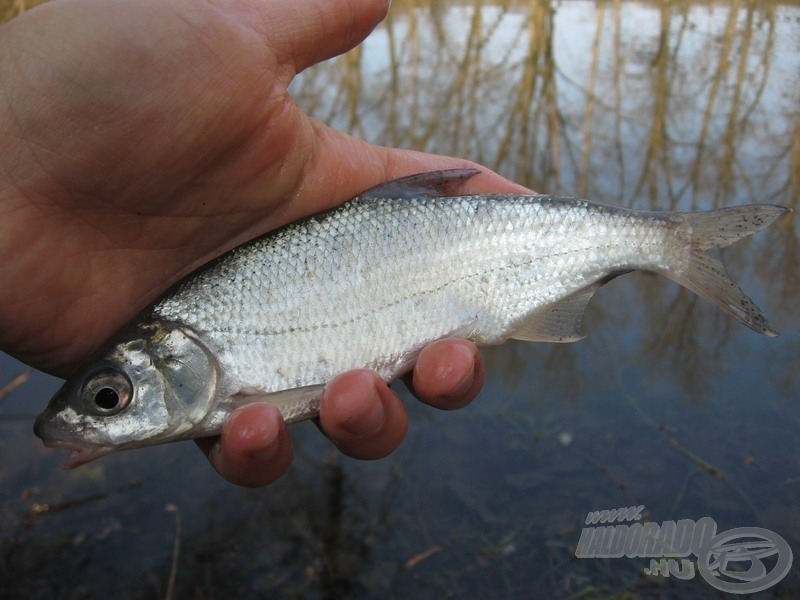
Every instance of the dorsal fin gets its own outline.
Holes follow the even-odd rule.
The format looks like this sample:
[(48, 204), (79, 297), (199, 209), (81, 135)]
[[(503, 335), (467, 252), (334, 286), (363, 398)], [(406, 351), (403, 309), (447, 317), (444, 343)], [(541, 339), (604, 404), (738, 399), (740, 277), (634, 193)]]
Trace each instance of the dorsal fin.
[(450, 196), (455, 195), (458, 186), (468, 179), (479, 173), (479, 169), (451, 169), (420, 173), (396, 179), (382, 183), (363, 192), (358, 197), (362, 200), (393, 199), (430, 198)]
[(550, 305), (540, 308), (529, 315), (518, 329), (512, 334), (511, 339), (538, 342), (560, 342), (564, 343), (578, 341), (586, 337), (581, 328), (581, 321), (587, 305), (596, 291), (612, 279), (630, 271), (624, 271), (609, 275), (586, 287)]

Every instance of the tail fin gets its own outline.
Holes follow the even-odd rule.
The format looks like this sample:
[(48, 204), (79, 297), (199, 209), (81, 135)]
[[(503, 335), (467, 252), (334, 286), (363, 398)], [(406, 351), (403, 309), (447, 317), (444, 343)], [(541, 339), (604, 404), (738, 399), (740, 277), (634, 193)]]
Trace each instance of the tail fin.
[(722, 310), (753, 330), (770, 337), (777, 337), (779, 333), (772, 329), (763, 313), (729, 276), (721, 262), (704, 252), (708, 249), (727, 246), (765, 228), (781, 215), (791, 210), (784, 207), (772, 205), (750, 205), (709, 211), (683, 214), (692, 229), (689, 263), (681, 273), (668, 273), (670, 278), (717, 306)]

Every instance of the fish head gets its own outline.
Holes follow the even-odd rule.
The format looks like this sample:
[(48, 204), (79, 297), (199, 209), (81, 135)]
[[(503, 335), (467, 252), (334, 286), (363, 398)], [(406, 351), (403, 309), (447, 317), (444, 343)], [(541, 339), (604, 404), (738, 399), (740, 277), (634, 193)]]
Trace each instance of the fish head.
[(73, 451), (63, 465), (67, 468), (76, 467), (118, 450), (158, 444), (193, 437), (192, 432), (210, 412), (215, 399), (219, 368), (216, 359), (199, 337), (185, 326), (166, 323), (149, 323), (120, 334), (91, 358), (59, 389), (44, 412), (36, 420), (34, 430), (47, 446), (67, 449)]

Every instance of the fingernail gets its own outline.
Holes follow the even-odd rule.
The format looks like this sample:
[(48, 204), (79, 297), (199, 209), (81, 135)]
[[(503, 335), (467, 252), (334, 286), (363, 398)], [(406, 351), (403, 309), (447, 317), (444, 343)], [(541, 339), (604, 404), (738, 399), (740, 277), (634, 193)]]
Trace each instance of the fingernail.
[(279, 439), (279, 435), (271, 440), (265, 440), (265, 444), (261, 447), (249, 451), (247, 455), (255, 461), (264, 463), (269, 462), (277, 455), (280, 446)]
[(377, 390), (372, 383), (370, 393), (367, 400), (363, 403), (360, 411), (341, 423), (341, 428), (353, 435), (360, 437), (368, 437), (375, 434), (383, 427), (385, 420), (385, 412), (383, 403)]
[[(471, 349), (464, 345), (458, 344), (451, 347), (451, 352), (458, 354), (464, 362), (469, 361), (471, 365), (469, 369), (464, 372), (451, 392), (443, 395), (446, 398), (460, 397), (468, 391), (473, 384), (475, 372), (475, 357)], [(436, 373), (437, 377), (442, 380), (445, 381), (452, 371), (450, 367), (441, 366)]]

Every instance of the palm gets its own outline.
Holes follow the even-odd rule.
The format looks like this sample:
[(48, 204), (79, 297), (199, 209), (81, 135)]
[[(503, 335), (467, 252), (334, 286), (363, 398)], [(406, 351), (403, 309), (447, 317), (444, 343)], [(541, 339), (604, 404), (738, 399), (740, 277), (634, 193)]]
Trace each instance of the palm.
[[(65, 376), (109, 335), (181, 276), (220, 252), (274, 227), (339, 202), (382, 181), (421, 171), (473, 166), (465, 161), (367, 145), (306, 118), (286, 92), (297, 71), (353, 47), (373, 28), (389, 4), (387, 0), (287, 0), (267, 2), (244, 0), (61, 0), (29, 12), (0, 29), (0, 263), (0, 347), (42, 370)], [(401, 401), (376, 374), (358, 371), (337, 376), (321, 398), (321, 427), (346, 454), (362, 458), (384, 457), (401, 442), (408, 424)], [(202, 443), (215, 467), (227, 478), (244, 485), (265, 485), (280, 476), (291, 462), (290, 440), (276, 407), (256, 404), (235, 411), (221, 439)], [(483, 381), (478, 350), (467, 341), (444, 340), (424, 348), (414, 368), (413, 387), (419, 398), (442, 408), (459, 408), (475, 397)], [(488, 172), (465, 183), (463, 192), (526, 191)]]
[[(27, 88), (7, 90), (14, 129), (0, 131), (0, 137), (17, 139), (16, 163), (9, 167), (13, 192), (0, 196), (6, 220), (0, 226), (0, 280), (4, 281), (0, 301), (0, 326), (0, 344), (34, 365), (61, 375), (170, 283), (201, 262), (244, 239), (343, 198), (330, 196), (302, 197), (302, 174), (312, 156), (316, 129), (285, 93), (295, 67), (245, 22), (241, 13), (220, 18), (214, 9), (195, 2), (191, 23), (171, 9), (135, 3), (103, 3), (103, 25), (99, 27), (89, 5), (82, 20), (71, 6), (69, 27), (60, 18), (58, 4), (31, 15), (50, 33), (36, 40), (14, 39), (13, 21), (3, 32), (0, 70), (23, 71)], [(25, 97), (43, 99), (35, 112), (13, 103)], [(36, 57), (23, 52), (37, 43), (42, 49)], [(82, 69), (83, 56), (93, 56), (92, 69)], [(360, 183), (351, 181), (342, 194), (357, 190)], [(285, 77), (270, 80), (265, 73), (285, 73)], [(39, 172), (23, 168), (29, 164), (44, 166)]]
[[(16, 84), (3, 86), (0, 109), (0, 174), (0, 215), (0, 346), (40, 369), (64, 376), (114, 331), (182, 275), (226, 249), (284, 223), (339, 202), (383, 180), (425, 170), (466, 165), (463, 161), (371, 146), (327, 128), (305, 116), (288, 95), (287, 86), (298, 71), (358, 44), (381, 17), (385, 5), (371, 1), (271, 3), (267, 11), (249, 13), (247, 2), (233, 2), (223, 10), (215, 3), (180, 1), (64, 0), (23, 15), (0, 29), (0, 80)], [(521, 190), (490, 173), (467, 184), (474, 190)]]

